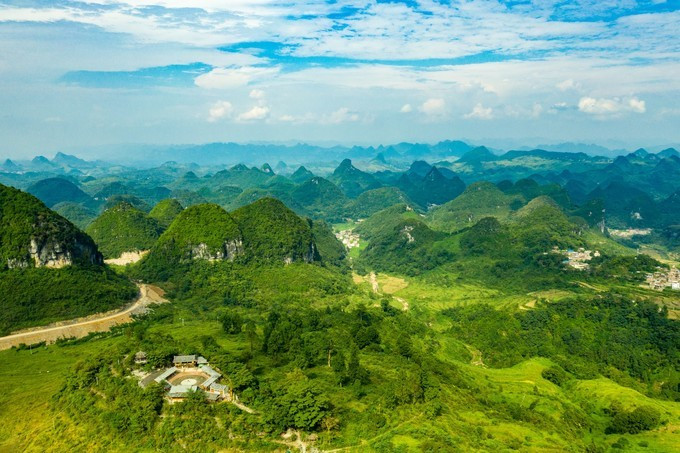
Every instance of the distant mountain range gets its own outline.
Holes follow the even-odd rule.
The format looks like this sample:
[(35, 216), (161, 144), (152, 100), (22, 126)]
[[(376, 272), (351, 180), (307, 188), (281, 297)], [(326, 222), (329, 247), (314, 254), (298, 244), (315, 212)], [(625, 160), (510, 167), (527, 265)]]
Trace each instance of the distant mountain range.
[[(346, 158), (364, 162), (369, 166), (387, 167), (408, 164), (415, 160), (455, 160), (471, 150), (482, 147), (458, 140), (446, 140), (433, 144), (411, 143), (405, 142), (388, 145), (370, 146), (313, 145), (304, 143), (288, 144), (243, 144), (228, 142), (176, 145), (150, 145), (146, 144), (116, 145), (84, 150), (80, 153), (84, 156), (103, 156), (113, 165), (156, 166), (168, 161), (180, 163), (195, 163), (199, 165), (232, 165), (240, 163), (255, 164), (265, 161), (276, 163), (276, 172), (284, 173), (302, 164), (315, 164), (332, 162), (336, 165)], [(48, 171), (58, 168), (75, 170), (90, 169), (105, 164), (98, 159), (93, 163), (63, 152), (57, 152), (53, 160), (40, 155), (30, 161), (6, 160), (0, 164), (0, 171)], [(541, 144), (534, 147), (522, 146), (510, 149), (521, 151), (541, 150), (568, 153), (581, 153), (593, 156), (613, 157), (628, 154), (629, 150), (585, 143), (566, 142), (557, 144)], [(678, 147), (675, 145), (645, 147), (647, 151), (655, 153), (667, 148)], [(489, 152), (501, 156), (505, 151), (498, 148), (487, 146)]]

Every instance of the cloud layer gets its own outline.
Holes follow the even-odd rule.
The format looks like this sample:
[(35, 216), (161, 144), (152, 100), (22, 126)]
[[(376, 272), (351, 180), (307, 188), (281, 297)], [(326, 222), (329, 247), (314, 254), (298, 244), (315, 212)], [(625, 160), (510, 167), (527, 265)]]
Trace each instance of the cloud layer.
[[(30, 4), (17, 0), (0, 0), (0, 82), (8, 89), (0, 91), (0, 102), (7, 107), (0, 131), (6, 143), (21, 150), (42, 146), (86, 145), (99, 142), (141, 141), (284, 140), (346, 140), (372, 143), (405, 140), (435, 140), (465, 136), (469, 138), (534, 137), (538, 129), (553, 140), (597, 140), (605, 137), (633, 141), (631, 124), (645, 123), (646, 138), (658, 142), (680, 141), (677, 104), (680, 99), (680, 16), (678, 3), (647, 0), (509, 2), (489, 0), (418, 0), (405, 2), (358, 0), (284, 2), (280, 0), (214, 0), (200, 3), (186, 0), (58, 0)], [(35, 135), (22, 133), (27, 128), (42, 130), (36, 126), (58, 116), (61, 125)]]

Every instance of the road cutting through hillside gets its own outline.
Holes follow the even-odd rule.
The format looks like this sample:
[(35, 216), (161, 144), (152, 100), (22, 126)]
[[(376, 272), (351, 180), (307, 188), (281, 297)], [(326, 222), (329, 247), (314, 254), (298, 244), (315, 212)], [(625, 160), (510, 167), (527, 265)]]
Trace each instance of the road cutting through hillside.
[(101, 332), (109, 330), (113, 326), (130, 322), (133, 315), (146, 313), (149, 305), (168, 302), (163, 297), (163, 290), (155, 286), (144, 284), (138, 284), (139, 296), (132, 304), (121, 310), (95, 314), (90, 316), (66, 321), (61, 321), (47, 326), (29, 329), (0, 338), (0, 350), (8, 349), (21, 344), (34, 344), (42, 342), (52, 343), (62, 338), (81, 338), (93, 332)]

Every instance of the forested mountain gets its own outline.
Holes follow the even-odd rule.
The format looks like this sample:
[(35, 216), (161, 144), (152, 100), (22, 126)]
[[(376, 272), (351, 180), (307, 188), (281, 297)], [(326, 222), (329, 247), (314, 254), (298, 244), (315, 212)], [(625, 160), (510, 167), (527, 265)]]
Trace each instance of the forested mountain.
[(0, 185), (0, 258), (3, 268), (61, 267), (78, 262), (93, 264), (101, 264), (102, 258), (91, 238), (65, 219), (47, 208), (41, 201), (31, 195), (10, 187)]
[(28, 187), (27, 191), (42, 200), (49, 208), (61, 202), (71, 202), (80, 203), (85, 205), (92, 204), (93, 200), (83, 191), (70, 181), (62, 178), (49, 178), (37, 182)]
[(234, 219), (243, 233), (243, 245), (249, 259), (260, 261), (267, 261), (291, 263), (299, 261), (310, 262), (318, 259), (318, 254), (316, 246), (313, 241), (311, 226), (309, 222), (299, 217), (280, 201), (272, 198), (263, 198), (251, 204), (238, 209), (232, 213)]
[(147, 250), (151, 248), (162, 232), (162, 228), (158, 221), (124, 201), (105, 211), (87, 227), (86, 232), (96, 241), (105, 258), (115, 258), (126, 252)]
[(364, 191), (379, 188), (381, 185), (379, 181), (370, 174), (362, 171), (353, 166), (350, 159), (344, 159), (341, 163), (334, 171), (332, 175), (329, 176), (329, 180), (334, 183), (350, 198), (354, 198)]
[[(434, 145), (397, 144), (387, 147), (354, 149), (340, 158), (328, 150), (328, 161), (300, 160), (291, 155), (273, 170), (270, 145), (253, 146), (263, 153), (260, 162), (191, 164), (181, 159), (146, 168), (94, 164), (69, 155), (4, 166), (0, 180), (37, 191), (59, 212), (87, 229), (88, 235), (32, 195), (0, 185), (1, 294), (5, 297), (0, 326), (2, 333), (122, 307), (138, 293), (133, 282), (156, 285), (170, 303), (147, 306), (110, 331), (0, 352), (0, 374), (11, 391), (0, 394), (0, 449), (16, 450), (30, 431), (34, 450), (97, 450), (282, 451), (286, 449), (369, 451), (676, 451), (680, 446), (672, 428), (680, 422), (680, 298), (674, 286), (680, 250), (680, 185), (673, 151), (656, 154), (641, 150), (616, 158), (539, 150), (498, 151), (451, 141)], [(174, 366), (174, 356), (195, 354), (205, 359), (227, 387), (190, 392), (147, 383)], [(102, 259), (145, 248), (151, 251), (137, 262), (109, 268)], [(223, 145), (208, 147), (214, 158)]]
[(155, 219), (163, 229), (167, 229), (174, 219), (182, 212), (183, 208), (180, 202), (175, 199), (165, 199), (156, 204), (149, 213), (149, 217)]
[(125, 279), (114, 274), (102, 266), (102, 256), (93, 240), (64, 218), (49, 209), (34, 196), (10, 187), (0, 185), (0, 292), (3, 296), (3, 309), (0, 318), (0, 332), (5, 333), (20, 328), (111, 309), (121, 305), (137, 294), (134, 285)]

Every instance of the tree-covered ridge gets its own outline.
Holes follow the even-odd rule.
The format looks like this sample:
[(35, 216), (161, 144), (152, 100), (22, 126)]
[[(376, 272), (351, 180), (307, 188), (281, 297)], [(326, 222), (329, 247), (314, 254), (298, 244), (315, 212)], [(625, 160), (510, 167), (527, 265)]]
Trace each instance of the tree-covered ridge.
[(178, 200), (174, 199), (164, 199), (159, 202), (153, 207), (149, 213), (149, 217), (155, 219), (163, 229), (167, 229), (175, 218), (182, 212), (184, 208)]
[(312, 237), (321, 261), (323, 265), (331, 265), (346, 268), (347, 264), (346, 259), (347, 255), (347, 251), (345, 247), (335, 236), (330, 226), (323, 221), (312, 221)]
[(58, 203), (67, 201), (86, 204), (93, 204), (93, 199), (72, 182), (63, 178), (56, 177), (41, 180), (28, 187), (27, 191), (41, 200), (49, 207), (51, 207)]
[(422, 175), (424, 168), (419, 168), (412, 166), (410, 170), (402, 175), (396, 183), (398, 187), (423, 208), (427, 208), (433, 205), (439, 205), (454, 199), (464, 191), (465, 187), (465, 183), (455, 174), (450, 175), (450, 177), (445, 177), (437, 167), (424, 163), (424, 167), (429, 167), (426, 172)]
[(431, 230), (422, 220), (410, 218), (402, 220), (381, 231), (371, 239), (370, 244), (361, 252), (361, 264), (365, 264), (370, 268), (375, 268), (385, 272), (400, 272), (409, 275), (416, 275), (441, 265), (450, 257), (446, 251), (434, 247), (435, 243), (446, 238), (447, 234)]
[[(67, 220), (49, 209), (39, 200), (33, 196), (10, 187), (0, 185), (0, 258), (2, 262), (0, 273), (0, 293), (2, 297), (2, 312), (0, 316), (0, 336), (14, 330), (118, 308), (137, 294), (137, 288), (125, 278), (100, 265), (102, 258), (93, 240)], [(58, 269), (46, 267), (63, 267)]]
[[(570, 268), (564, 264), (567, 260), (562, 251), (583, 248), (601, 252), (580, 275), (601, 277), (613, 273), (613, 269), (622, 266), (610, 266), (618, 257), (606, 253), (600, 246), (617, 247), (614, 243), (598, 232), (592, 231), (584, 219), (577, 217), (569, 217), (550, 197), (540, 196), (518, 210), (507, 214), (503, 223), (495, 216), (486, 217), (454, 233), (446, 233), (430, 229), (417, 213), (398, 205), (380, 212), (358, 225), (354, 231), (370, 242), (361, 253), (357, 264), (361, 270), (372, 270), (416, 275), (443, 265), (447, 265), (469, 277), (483, 280), (490, 285), (500, 284), (510, 279), (520, 285), (556, 284), (558, 280), (568, 280), (558, 276)], [(653, 271), (658, 262), (650, 258), (651, 263), (630, 273), (619, 271), (618, 276), (633, 275), (640, 281), (644, 273)], [(632, 250), (621, 247), (622, 251), (633, 254)]]
[(350, 159), (344, 159), (341, 163), (329, 177), (329, 180), (334, 183), (350, 198), (355, 198), (364, 191), (374, 189), (381, 187), (381, 183), (371, 174), (360, 170), (353, 166)]
[(419, 215), (410, 204), (396, 204), (374, 214), (362, 222), (355, 228), (355, 232), (361, 235), (362, 238), (369, 240), (382, 235), (391, 233), (401, 222), (407, 219), (420, 219)]
[(301, 261), (310, 262), (318, 259), (318, 252), (313, 240), (312, 230), (308, 221), (301, 218), (280, 201), (272, 198), (264, 198), (238, 209), (232, 213), (233, 217), (243, 233), (244, 247), (249, 257), (256, 260), (287, 262)]
[(377, 212), (394, 205), (403, 204), (412, 205), (414, 204), (408, 196), (399, 189), (394, 187), (386, 187), (376, 189), (368, 190), (356, 197), (346, 209), (346, 213), (350, 218), (363, 219), (367, 218)]
[(343, 218), (348, 200), (344, 193), (335, 184), (324, 178), (312, 176), (295, 187), (292, 192), (290, 197), (292, 202), (292, 206), (296, 206), (307, 215), (316, 218), (324, 218), (334, 220), (339, 220)]
[(194, 259), (227, 259), (232, 260), (242, 253), (242, 234), (238, 225), (229, 213), (219, 206), (214, 204), (202, 204), (189, 207), (176, 216), (174, 220), (152, 248), (150, 253), (143, 263), (149, 263), (153, 262), (158, 265), (171, 266), (176, 262)]
[(0, 184), (0, 259), (2, 268), (50, 265), (58, 265), (76, 262), (99, 263), (102, 259), (93, 240), (67, 220), (49, 209), (39, 200), (32, 195)]
[(151, 249), (163, 230), (157, 221), (126, 202), (122, 202), (106, 210), (88, 226), (86, 231), (95, 241), (106, 258), (115, 258), (126, 252), (146, 250)]
[(73, 202), (62, 202), (53, 206), (52, 209), (59, 214), (70, 221), (80, 229), (84, 230), (96, 216), (96, 213), (92, 210), (81, 204)]
[(428, 224), (433, 228), (441, 231), (452, 232), (473, 224), (483, 217), (493, 216), (503, 220), (508, 217), (513, 207), (518, 207), (522, 205), (522, 197), (515, 195), (507, 195), (491, 182), (478, 182), (467, 187), (463, 193), (451, 201), (435, 208), (428, 213)]

